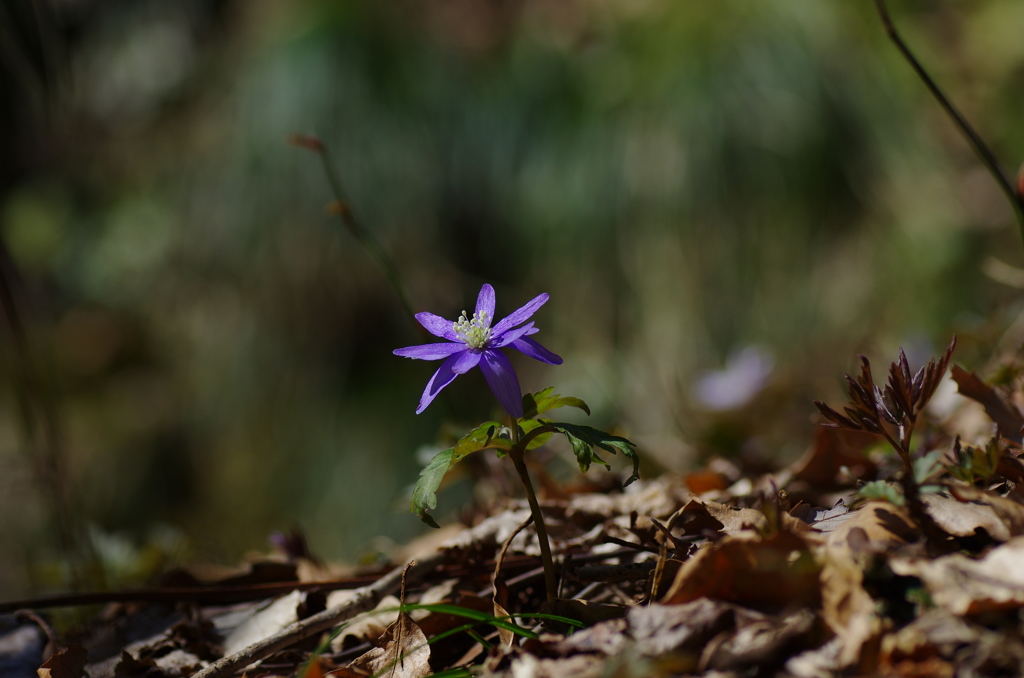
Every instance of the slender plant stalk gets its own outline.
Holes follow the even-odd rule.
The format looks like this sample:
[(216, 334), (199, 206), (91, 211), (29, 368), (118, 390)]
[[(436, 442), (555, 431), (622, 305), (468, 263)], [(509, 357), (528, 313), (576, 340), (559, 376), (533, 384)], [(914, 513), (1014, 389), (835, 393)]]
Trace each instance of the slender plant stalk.
[(511, 417), (511, 431), (513, 446), (508, 455), (512, 460), (516, 470), (524, 487), (537, 530), (543, 564), (547, 597), (548, 602), (552, 602), (557, 599), (557, 584), (554, 565), (548, 535), (542, 513), (525, 462), (525, 450), (530, 438), (525, 438), (520, 442), (518, 422), (517, 418)]
[(901, 484), (907, 506), (911, 516), (920, 527), (925, 537), (927, 545), (934, 554), (941, 554), (949, 552), (949, 544), (945, 534), (936, 524), (934, 520), (928, 512), (921, 498), (920, 488), (915, 476), (910, 446), (912, 436), (916, 423), (916, 415), (900, 426), (898, 442), (883, 430), (884, 436), (896, 450), (903, 461), (904, 471), (901, 480)]
[(325, 144), (318, 137), (303, 135), (292, 135), (288, 141), (293, 145), (303, 147), (318, 154), (324, 167), (324, 172), (335, 198), (330, 210), (339, 217), (349, 231), (364, 247), (384, 273), (397, 295), (404, 308), (410, 317), (416, 315), (397, 268), (393, 261), (371, 232), (364, 228), (355, 215), (347, 198), (340, 179), (334, 167)]
[(979, 158), (989, 171), (1010, 202), (1024, 241), (1024, 195), (1018, 194), (1008, 176), (1004, 171), (989, 147), (933, 80), (903, 40), (892, 21), (884, 0), (876, 0), (876, 5), (886, 33), (932, 94), (968, 140)]
[(74, 501), (66, 477), (63, 449), (60, 443), (59, 428), (53, 403), (43, 388), (32, 357), (27, 334), (10, 281), (11, 275), (0, 262), (0, 304), (12, 336), (17, 367), (15, 371), (15, 389), (21, 422), (23, 442), (30, 454), (35, 467), (36, 478), (41, 490), (49, 495), (61, 547), (68, 564), (72, 589), (78, 591), (87, 587), (92, 579), (93, 584), (104, 585), (102, 568), (87, 536), (81, 513), (74, 508)]

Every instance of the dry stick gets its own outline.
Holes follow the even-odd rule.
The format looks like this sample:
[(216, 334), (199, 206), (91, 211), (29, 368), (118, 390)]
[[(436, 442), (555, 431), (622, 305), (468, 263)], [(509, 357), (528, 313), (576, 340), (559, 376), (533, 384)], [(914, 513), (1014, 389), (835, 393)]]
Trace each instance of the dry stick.
[[(315, 636), (363, 612), (374, 609), (385, 596), (393, 593), (400, 588), (403, 575), (409, 567), (408, 563), (394, 569), (372, 585), (353, 590), (354, 595), (347, 601), (301, 621), (293, 623), (278, 633), (253, 644), (233, 655), (224, 657), (197, 673), (191, 678), (224, 678), (253, 663), (302, 641)], [(461, 533), (432, 555), (414, 560), (416, 564), (406, 574), (407, 578), (414, 580), (422, 574), (427, 574), (443, 563), (448, 549), (457, 548), (492, 539), (501, 526), (500, 515), (483, 522), (471, 529)]]
[[(400, 606), (402, 610), (397, 620), (395, 638), (395, 649), (399, 651), (403, 644), (403, 633), (404, 625), (402, 615), (406, 614), (405, 610), (407, 585), (407, 579), (410, 569), (415, 566), (416, 562), (414, 559), (407, 562), (402, 571), (400, 583)], [(398, 661), (392, 665), (390, 675), (393, 677), (399, 665), (404, 669), (404, 652), (400, 652)]]
[(443, 562), (445, 552), (440, 550), (429, 557), (415, 561), (415, 565), (406, 564), (393, 570), (373, 584), (356, 590), (351, 598), (343, 603), (323, 611), (304, 620), (291, 624), (280, 632), (251, 645), (235, 654), (221, 658), (193, 676), (193, 678), (224, 678), (249, 665), (306, 639), (318, 635), (359, 614), (374, 609), (385, 596), (398, 591), (407, 569), (413, 577), (432, 571)]
[(987, 145), (937, 85), (907, 46), (893, 24), (884, 0), (876, 0), (876, 5), (886, 33), (932, 94), (966, 137), (979, 157), (1010, 201), (1024, 238), (1024, 195), (1018, 194), (993, 153)]
[(327, 591), (353, 589), (372, 584), (378, 577), (362, 577), (304, 582), (269, 583), (265, 584), (153, 588), (57, 595), (10, 601), (0, 603), (0, 615), (24, 609), (41, 609), (98, 605), (114, 602), (143, 602), (174, 603), (190, 601), (205, 605), (218, 604), (230, 604), (263, 599), (289, 593), (295, 590), (314, 590)]
[[(509, 620), (514, 621), (506, 608), (509, 606), (508, 599), (508, 584), (501, 577), (501, 569), (506, 554), (516, 536), (535, 520), (532, 514), (518, 526), (507, 538), (503, 544), (497, 556), (493, 575), (492, 586), (493, 593), (492, 597), (494, 616), (509, 615)], [(514, 634), (509, 630), (498, 627), (498, 636), (502, 647), (509, 650), (514, 643)]]
[(493, 578), (493, 590), (494, 588), (493, 598), (497, 601), (498, 594), (497, 585), (499, 581), (500, 571), (506, 554), (514, 538), (534, 520), (533, 513), (514, 530), (508, 537), (503, 544), (496, 559)]

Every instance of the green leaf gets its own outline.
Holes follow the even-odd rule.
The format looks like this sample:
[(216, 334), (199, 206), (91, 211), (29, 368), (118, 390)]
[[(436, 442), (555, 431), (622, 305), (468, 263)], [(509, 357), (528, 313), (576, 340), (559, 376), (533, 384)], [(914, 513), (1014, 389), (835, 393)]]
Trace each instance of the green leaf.
[(598, 447), (614, 454), (619, 452), (633, 461), (633, 473), (623, 486), (628, 485), (639, 478), (639, 457), (635, 450), (635, 444), (624, 438), (612, 435), (592, 427), (565, 423), (543, 422), (552, 426), (559, 432), (564, 434), (572, 446), (582, 471), (586, 472), (592, 463), (598, 463), (607, 467), (609, 465), (597, 456), (593, 448)]
[[(532, 419), (520, 420), (519, 426), (520, 430), (520, 439), (535, 429), (545, 425), (542, 421)], [(545, 444), (553, 434), (551, 433), (542, 433), (528, 443), (527, 450), (535, 449)]]
[(437, 507), (436, 491), (449, 468), (455, 463), (453, 455), (454, 449), (450, 448), (437, 453), (421, 472), (412, 494), (412, 512), (418, 515), (421, 520), (432, 527), (437, 528), (440, 527), (427, 512)]
[(897, 506), (903, 506), (905, 502), (902, 492), (894, 485), (885, 481), (877, 480), (866, 483), (857, 492), (858, 497), (869, 500), (880, 500), (887, 501)]
[(591, 414), (589, 407), (583, 400), (573, 397), (564, 397), (553, 393), (554, 387), (549, 387), (533, 394), (527, 394), (523, 396), (524, 415), (521, 419), (532, 419), (549, 410), (565, 406), (575, 407), (582, 410), (587, 414)]
[(508, 617), (498, 617), (473, 609), (446, 603), (438, 603), (434, 604), (411, 604), (402, 606), (398, 608), (387, 608), (378, 612), (384, 612), (400, 610), (406, 613), (417, 610), (425, 610), (440, 614), (446, 614), (471, 619), (509, 630), (516, 634), (535, 639), (538, 637), (536, 633), (518, 625)]
[(955, 464), (946, 467), (954, 476), (969, 483), (973, 483), (978, 480), (988, 482), (996, 472), (1004, 450), (998, 436), (991, 439), (982, 449), (969, 446), (961, 448), (958, 439), (954, 445)]
[(914, 478), (919, 485), (925, 483), (940, 467), (939, 461), (943, 454), (943, 450), (934, 450), (913, 461)]
[(482, 424), (459, 440), (453, 448), (453, 464), (459, 461), (469, 454), (486, 449), (495, 449), (506, 451), (511, 449), (512, 445), (508, 428), (497, 422), (491, 421)]

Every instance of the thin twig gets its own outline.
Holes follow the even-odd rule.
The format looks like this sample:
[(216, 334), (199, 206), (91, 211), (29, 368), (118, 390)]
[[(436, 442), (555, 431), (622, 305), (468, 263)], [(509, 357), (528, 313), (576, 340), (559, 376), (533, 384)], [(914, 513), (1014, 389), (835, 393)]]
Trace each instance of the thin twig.
[(533, 513), (514, 530), (506, 539), (501, 548), (495, 561), (495, 565), (493, 577), (493, 597), (495, 601), (498, 597), (498, 586), (500, 579), (500, 571), (506, 554), (514, 538), (534, 521)]
[(344, 191), (340, 178), (335, 169), (325, 144), (316, 136), (295, 134), (289, 137), (289, 141), (292, 145), (308, 149), (318, 154), (323, 164), (324, 172), (335, 198), (330, 207), (332, 213), (340, 217), (348, 230), (367, 250), (376, 263), (380, 266), (409, 316), (414, 316), (415, 312), (396, 266), (393, 261), (371, 232), (364, 228), (356, 217)]
[[(385, 596), (395, 592), (400, 588), (406, 565), (394, 569), (372, 585), (355, 590), (354, 595), (340, 605), (330, 608), (299, 622), (295, 622), (279, 632), (243, 649), (235, 654), (223, 657), (196, 674), (193, 678), (221, 678), (231, 675), (240, 669), (308, 638), (318, 635), (359, 614), (374, 609)], [(438, 551), (432, 556), (418, 562), (413, 571), (416, 575), (433, 570), (443, 561), (443, 551)]]
[(102, 571), (85, 529), (81, 514), (72, 507), (74, 503), (65, 472), (64, 451), (60, 441), (56, 410), (51, 398), (44, 388), (35, 365), (25, 325), (15, 295), (13, 284), (16, 274), (13, 262), (4, 249), (0, 249), (0, 305), (13, 340), (16, 365), (14, 382), (24, 445), (30, 454), (40, 491), (49, 494), (61, 547), (68, 562), (72, 588), (79, 591), (86, 585), (90, 575), (102, 578)]
[(40, 628), (47, 637), (48, 641), (56, 648), (60, 647), (61, 643), (57, 634), (49, 623), (39, 615), (31, 610), (18, 610), (15, 614), (16, 618), (30, 621)]
[[(293, 623), (278, 633), (255, 643), (233, 655), (224, 657), (195, 674), (192, 678), (226, 678), (242, 668), (302, 641), (320, 634), (344, 622), (361, 613), (373, 609), (386, 596), (399, 590), (407, 564), (394, 569), (371, 585), (357, 589), (345, 603), (328, 609), (304, 620)], [(448, 548), (458, 548), (492, 539), (503, 523), (498, 519), (488, 519), (471, 529), (460, 533), (431, 555), (415, 559), (416, 563), (406, 575), (408, 580), (414, 580), (431, 572), (444, 563)]]
[(625, 547), (629, 549), (657, 554), (659, 553), (659, 549), (641, 544), (634, 543), (611, 536), (604, 536), (602, 540), (606, 543), (610, 543)]
[(261, 599), (286, 594), (296, 590), (313, 590), (328, 591), (354, 589), (371, 584), (379, 578), (363, 576), (357, 577), (309, 582), (292, 582), (243, 585), (222, 585), (136, 589), (53, 595), (0, 603), (0, 615), (23, 609), (44, 609), (98, 605), (116, 602), (152, 602), (173, 603), (189, 601), (205, 604), (231, 604)]
[(580, 582), (618, 582), (633, 581), (648, 578), (657, 565), (656, 561), (649, 560), (638, 563), (626, 563), (602, 565), (591, 565), (576, 567), (571, 574), (572, 578)]
[(988, 146), (933, 80), (905, 43), (893, 24), (884, 0), (876, 0), (876, 5), (886, 33), (932, 94), (966, 137), (976, 153), (998, 184), (1010, 202), (1024, 239), (1024, 196), (1016, 192), (1009, 178)]

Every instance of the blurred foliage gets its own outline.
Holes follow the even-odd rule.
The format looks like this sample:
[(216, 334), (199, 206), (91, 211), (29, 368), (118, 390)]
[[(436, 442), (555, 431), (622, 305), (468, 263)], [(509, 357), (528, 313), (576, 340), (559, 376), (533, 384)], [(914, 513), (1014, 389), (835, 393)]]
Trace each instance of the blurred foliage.
[[(332, 198), (316, 156), (283, 143), (290, 132), (317, 133), (330, 149), (355, 210), (396, 259), (416, 305), (454, 318), (484, 281), (494, 284), (507, 312), (543, 290), (552, 295), (538, 320), (544, 344), (567, 359), (559, 369), (516, 361), (525, 391), (549, 386), (587, 398), (598, 422), (616, 421), (662, 468), (689, 469), (696, 455), (720, 452), (782, 461), (800, 453), (811, 437), (811, 396), (837, 394), (855, 353), (888, 354), (902, 343), (914, 364), (959, 332), (958, 362), (972, 364), (987, 355), (1021, 310), (1018, 293), (981, 273), (988, 256), (1018, 268), (1024, 260), (1009, 208), (971, 153), (885, 38), (870, 3), (811, 0), (697, 3), (645, 0), (473, 2), (469, 0), (5, 1), (0, 6), (0, 232), (42, 380), (57, 406), (67, 476), (80, 495), (82, 517), (102, 531), (142, 538), (158, 524), (187, 534), (194, 557), (230, 561), (247, 549), (265, 549), (270, 530), (301, 523), (315, 552), (352, 558), (381, 533), (402, 542), (421, 528), (404, 509), (419, 464), (414, 452), (449, 420), (465, 423), (495, 414), (480, 375), (453, 383), (438, 406), (418, 417), (412, 413), (432, 365), (410, 365), (390, 352), (419, 338), (378, 269), (323, 206)], [(1011, 0), (902, 2), (891, 8), (909, 43), (1009, 166), (1024, 158), (1024, 6)], [(0, 407), (0, 595), (28, 590), (36, 563), (56, 556), (46, 504), (20, 439), (13, 379), (6, 379)], [(751, 348), (758, 352), (757, 387), (726, 410), (702, 404), (695, 383)], [(4, 375), (12, 375), (18, 355), (4, 351)]]

